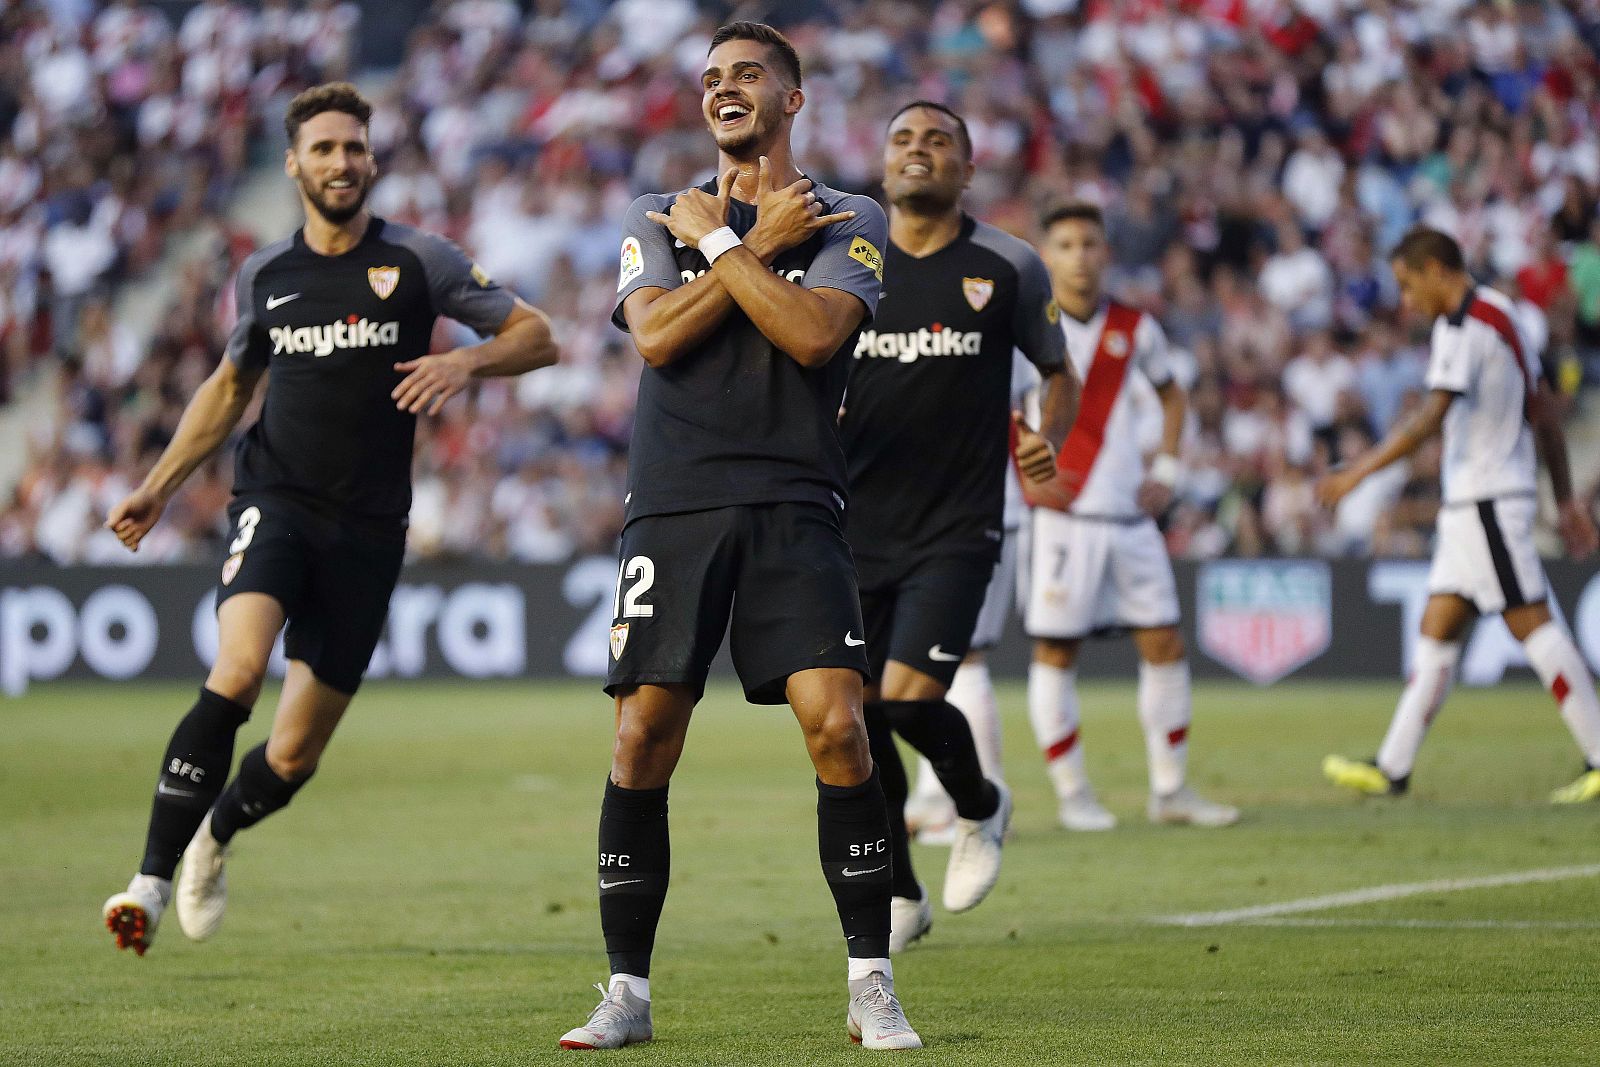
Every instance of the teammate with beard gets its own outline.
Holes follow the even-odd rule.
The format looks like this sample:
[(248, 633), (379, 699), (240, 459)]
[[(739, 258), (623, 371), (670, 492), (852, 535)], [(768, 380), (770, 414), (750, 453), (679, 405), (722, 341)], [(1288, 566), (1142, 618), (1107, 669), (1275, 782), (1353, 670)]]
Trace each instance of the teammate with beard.
[(600, 817), (597, 888), (611, 977), (588, 1021), (559, 1039), (566, 1049), (613, 1049), (653, 1038), (649, 969), (670, 870), (667, 791), (712, 659), (731, 623), (731, 656), (751, 703), (792, 705), (816, 774), (819, 858), (845, 934), (848, 959), (847, 1033), (868, 1048), (921, 1047), (894, 994), (889, 954), (889, 822), (862, 719), (862, 688), (867, 669), (854, 563), (841, 529), (848, 481), (836, 423), (855, 337), (878, 303), (887, 223), (874, 200), (839, 193), (804, 178), (791, 160), (790, 127), (805, 102), (799, 60), (786, 38), (764, 23), (732, 23), (714, 33), (702, 78), (702, 113), (719, 149), (719, 179), (675, 195), (648, 194), (635, 202), (625, 221), (615, 321), (629, 330), (644, 362), (632, 439), (607, 691), (616, 700), (616, 736)]
[[(867, 690), (867, 728), (890, 808), (894, 888), (892, 951), (903, 948), (931, 928), (932, 905), (913, 871), (904, 814), (908, 783), (893, 739), (896, 732), (927, 758), (957, 809), (956, 831), (942, 895), (945, 908), (960, 913), (979, 904), (997, 880), (1012, 800), (1004, 784), (985, 777), (966, 717), (945, 696), (966, 652), (1003, 542), (1004, 482), (1009, 438), (1015, 432), (1017, 463), (1024, 476), (1043, 483), (1054, 477), (1056, 452), (1074, 421), (1079, 381), (1068, 363), (1046, 267), (1029, 244), (963, 214), (959, 202), (974, 173), (969, 134), (961, 118), (940, 104), (917, 100), (892, 117), (884, 153), (884, 187), (891, 206), (885, 287), (877, 318), (858, 343), (840, 429), (850, 469), (849, 539), (858, 563), (869, 658), (876, 681)], [(1013, 349), (1020, 349), (1047, 380), (1040, 433), (1030, 429), (1010, 405)]]
[[(494, 283), (446, 239), (372, 217), (364, 206), (377, 169), (367, 141), (371, 105), (348, 83), (331, 83), (304, 91), (287, 106), (285, 171), (297, 184), (306, 219), (302, 230), (251, 255), (236, 282), (237, 322), (218, 367), (190, 400), (172, 440), (141, 485), (111, 511), (106, 525), (134, 552), (186, 478), (228, 438), (270, 370), (262, 413), (237, 444), (229, 549), (217, 595), (218, 655), (195, 704), (178, 725), (163, 757), (139, 873), (104, 905), (103, 916), (118, 945), (145, 954), (173, 892), (172, 877), (182, 858), (175, 906), (184, 934), (201, 941), (219, 929), (226, 901), (224, 861), (232, 835), (284, 807), (307, 782), (361, 681), (383, 626), (404, 552), (415, 416), (435, 413), (474, 378), (515, 375), (557, 362), (548, 318)], [(284, 628), (287, 670), (269, 739), (245, 754), (227, 787), (237, 731), (252, 714), (277, 634)], [(493, 338), (474, 346), (427, 355), (435, 318), (443, 314)]]

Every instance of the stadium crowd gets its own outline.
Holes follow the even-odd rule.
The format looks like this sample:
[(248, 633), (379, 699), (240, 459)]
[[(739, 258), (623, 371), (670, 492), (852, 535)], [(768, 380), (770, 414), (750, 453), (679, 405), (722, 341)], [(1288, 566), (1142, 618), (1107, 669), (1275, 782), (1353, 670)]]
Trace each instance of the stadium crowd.
[[(1383, 253), (1417, 220), (1457, 235), (1476, 275), (1516, 296), (1558, 382), (1569, 396), (1600, 375), (1600, 4), (1373, 0), (832, 1), (739, 7), (789, 32), (805, 60), (807, 104), (796, 121), (797, 157), (817, 179), (844, 190), (873, 191), (887, 117), (910, 98), (945, 100), (968, 118), (977, 166), (968, 209), (1028, 237), (1041, 207), (1070, 196), (1105, 207), (1119, 295), (1158, 313), (1193, 392), (1182, 493), (1165, 526), (1174, 554), (1423, 554), (1439, 498), (1438, 443), (1365, 484), (1329, 516), (1312, 499), (1317, 474), (1386, 431), (1420, 396), (1425, 335), (1399, 317)], [(564, 362), (516, 383), (489, 382), (420, 427), (410, 551), (420, 557), (488, 555), (536, 563), (613, 550), (639, 359), (609, 321), (624, 209), (639, 191), (677, 189), (706, 178), (715, 159), (700, 116), (697, 80), (708, 39), (731, 5), (674, 0), (595, 2), (443, 0), (411, 35), (402, 67), (378, 89), (371, 133), (382, 175), (371, 197), (376, 214), (450, 234), (492, 275), (553, 316)], [(252, 245), (243, 234), (185, 274), (177, 302), (148, 346), (122, 335), (100, 293), (105, 282), (150, 264), (164, 232), (224, 208), (254, 132), (275, 139), (274, 107), (286, 90), (346, 68), (355, 9), (329, 0), (251, 8), (208, 0), (176, 27), (137, 2), (113, 3), (74, 26), (33, 3), (0, 7), (0, 328), (13, 369), (32, 351), (53, 350), (61, 383), (61, 415), (0, 518), (0, 555), (101, 562), (128, 560), (95, 519), (155, 459), (187, 397), (217, 357), (231, 319), (231, 275)], [(138, 559), (213, 559), (227, 481), (225, 457), (185, 493)]]

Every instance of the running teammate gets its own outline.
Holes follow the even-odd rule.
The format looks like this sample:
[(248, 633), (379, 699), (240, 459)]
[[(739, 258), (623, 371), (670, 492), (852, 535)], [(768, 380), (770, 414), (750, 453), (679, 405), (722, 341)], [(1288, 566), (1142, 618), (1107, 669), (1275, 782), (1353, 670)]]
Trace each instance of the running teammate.
[[(173, 873), (183, 858), (175, 905), (183, 932), (199, 941), (217, 932), (226, 905), (224, 859), (234, 834), (284, 807), (309, 779), (362, 678), (381, 632), (404, 551), (414, 427), (418, 413), (435, 414), (474, 378), (518, 374), (557, 362), (547, 318), (500, 287), (446, 239), (375, 218), (364, 207), (376, 172), (367, 137), (371, 106), (352, 85), (333, 82), (301, 93), (287, 106), (285, 171), (296, 183), (306, 218), (302, 230), (249, 256), (236, 279), (237, 322), (219, 366), (191, 399), (172, 441), (141, 485), (111, 511), (106, 525), (134, 551), (187, 477), (226, 440), (270, 371), (262, 412), (237, 445), (230, 539), (217, 593), (219, 653), (197, 700), (178, 726), (162, 759), (142, 864), (127, 890), (108, 899), (102, 914), (118, 945), (145, 954), (173, 892)], [(257, 701), (275, 639), (284, 626), (288, 668), (269, 740), (246, 753), (229, 783), (235, 737)], [(443, 314), (493, 338), (475, 346), (427, 355), (435, 319)]]
[(1373, 795), (1405, 793), (1421, 742), (1452, 687), (1465, 631), (1479, 614), (1500, 614), (1556, 703), (1587, 764), (1579, 779), (1551, 794), (1553, 803), (1568, 804), (1600, 799), (1600, 704), (1587, 666), (1565, 626), (1550, 615), (1546, 577), (1534, 541), (1537, 495), (1536, 446), (1543, 455), (1559, 510), (1559, 529), (1568, 551), (1577, 558), (1595, 551), (1597, 537), (1594, 522), (1572, 493), (1565, 440), (1547, 388), (1542, 385), (1538, 355), (1519, 334), (1513, 303), (1501, 294), (1473, 283), (1456, 240), (1441, 232), (1419, 227), (1406, 235), (1392, 253), (1391, 263), (1406, 309), (1434, 320), (1424, 402), (1379, 444), (1318, 484), (1320, 502), (1331, 508), (1366, 477), (1407, 456), (1437, 432), (1443, 435), (1443, 495), (1424, 611), (1410, 675), (1378, 754), (1370, 763), (1329, 755), (1322, 768), (1332, 783)]
[(890, 825), (860, 710), (867, 662), (853, 560), (842, 530), (848, 479), (835, 424), (856, 337), (879, 303), (887, 222), (875, 201), (834, 191), (804, 178), (791, 157), (791, 126), (805, 102), (798, 56), (783, 35), (765, 24), (738, 22), (715, 32), (702, 78), (701, 110), (719, 150), (719, 177), (678, 194), (648, 194), (635, 202), (625, 223), (615, 321), (629, 330), (644, 362), (632, 441), (607, 690), (616, 700), (616, 740), (600, 818), (597, 885), (611, 976), (589, 1021), (560, 1038), (566, 1049), (617, 1048), (653, 1037), (649, 976), (654, 937), (669, 883), (668, 787), (711, 662), (731, 621), (732, 657), (750, 702), (792, 706), (816, 771), (819, 857), (846, 936), (849, 1036), (872, 1048), (920, 1048), (895, 996), (889, 955)]
[(841, 425), (852, 490), (847, 533), (859, 568), (868, 652), (875, 682), (867, 688), (867, 725), (890, 809), (894, 865), (893, 952), (921, 936), (931, 926), (932, 906), (913, 869), (903, 813), (908, 783), (893, 738), (897, 732), (930, 761), (959, 815), (943, 891), (944, 907), (958, 913), (979, 904), (996, 882), (1011, 805), (1009, 790), (984, 775), (967, 720), (945, 697), (958, 666), (965, 656), (1003, 541), (1004, 471), (1011, 425), (1012, 352), (1018, 347), (1050, 381), (1041, 435), (1017, 420), (1018, 462), (1027, 477), (1047, 482), (1053, 474), (1055, 451), (1071, 426), (1078, 390), (1066, 357), (1046, 268), (1028, 244), (962, 213), (960, 199), (974, 172), (966, 123), (942, 105), (920, 101), (905, 106), (891, 121), (884, 156), (884, 185), (891, 207), (885, 283), (873, 329), (860, 334)]
[[(1029, 714), (1056, 793), (1060, 824), (1073, 830), (1106, 830), (1116, 819), (1098, 802), (1084, 769), (1075, 665), (1085, 637), (1130, 631), (1140, 659), (1137, 706), (1146, 741), (1150, 791), (1147, 814), (1151, 821), (1221, 827), (1237, 821), (1238, 809), (1201, 798), (1185, 782), (1192, 693), (1172, 566), (1154, 519), (1169, 507), (1180, 472), (1178, 454), (1186, 407), (1186, 392), (1174, 378), (1163, 332), (1153, 317), (1106, 297), (1102, 281), (1110, 259), (1101, 212), (1090, 204), (1061, 205), (1044, 216), (1042, 254), (1050, 270), (1070, 357), (1084, 383), (1080, 415), (1060, 455), (1058, 476), (1045, 491), (1025, 486), (1034, 504), (1025, 628), (1036, 641), (1029, 679)], [(1160, 448), (1148, 471), (1139, 447), (1129, 373), (1145, 375), (1160, 398), (1163, 422)]]

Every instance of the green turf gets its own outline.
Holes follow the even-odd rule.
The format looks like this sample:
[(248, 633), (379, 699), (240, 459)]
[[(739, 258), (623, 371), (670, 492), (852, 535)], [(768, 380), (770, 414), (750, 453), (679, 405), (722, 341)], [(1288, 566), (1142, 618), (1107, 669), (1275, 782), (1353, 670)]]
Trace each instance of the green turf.
[[(1573, 1064), (1600, 1057), (1600, 878), (1442, 894), (1307, 914), (1349, 925), (1183, 929), (1151, 925), (1152, 915), (1231, 908), (1383, 884), (1600, 862), (1599, 808), (1551, 810), (1542, 797), (1577, 771), (1575, 752), (1546, 696), (1529, 686), (1457, 693), (1422, 756), (1411, 797), (1395, 802), (1348, 798), (1321, 784), (1316, 767), (1324, 752), (1370, 753), (1390, 712), (1394, 686), (1205, 687), (1198, 695), (1193, 776), (1202, 789), (1247, 808), (1247, 822), (1223, 832), (1148, 827), (1143, 820), (1143, 759), (1129, 685), (1087, 687), (1085, 734), (1090, 772), (1123, 826), (1103, 836), (1060, 833), (1029, 738), (1020, 687), (1002, 692), (1017, 815), (1001, 884), (983, 907), (961, 917), (937, 913), (932, 937), (897, 960), (897, 985), (935, 1064)], [(115, 952), (97, 917), (101, 900), (124, 884), (139, 856), (155, 764), (192, 687), (43, 687), (0, 708), (0, 1064), (527, 1064), (571, 1060), (554, 1042), (592, 1008), (604, 965), (593, 893), (596, 812), (609, 752), (610, 708), (593, 687), (574, 685), (373, 684), (363, 691), (317, 779), (288, 810), (237, 841), (228, 923), (212, 943), (188, 944), (171, 916), (147, 958)], [(845, 1041), (842, 942), (815, 856), (812, 776), (787, 711), (748, 707), (718, 689), (700, 711), (673, 792), (674, 875), (653, 973), (658, 1041), (616, 1055), (637, 1064), (844, 1064), (868, 1058)], [(945, 853), (919, 847), (916, 860), (937, 895)], [(266, 733), (266, 713), (246, 727), (240, 750)]]

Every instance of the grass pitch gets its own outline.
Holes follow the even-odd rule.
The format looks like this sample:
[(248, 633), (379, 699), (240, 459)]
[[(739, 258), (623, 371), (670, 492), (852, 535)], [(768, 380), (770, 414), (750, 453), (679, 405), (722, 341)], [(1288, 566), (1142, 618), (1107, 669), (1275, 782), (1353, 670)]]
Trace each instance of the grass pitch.
[[(1600, 877), (1432, 894), (1285, 916), (1278, 925), (1162, 926), (1152, 917), (1237, 908), (1382, 885), (1600, 863), (1600, 807), (1550, 809), (1544, 794), (1575, 775), (1579, 762), (1547, 696), (1530, 685), (1456, 693), (1425, 750), (1407, 799), (1357, 800), (1321, 783), (1317, 764), (1327, 751), (1372, 752), (1391, 711), (1396, 685), (1204, 686), (1197, 695), (1193, 780), (1202, 790), (1246, 808), (1246, 822), (1217, 832), (1146, 825), (1143, 758), (1130, 684), (1086, 686), (1084, 734), (1090, 773), (1122, 825), (1109, 835), (1071, 835), (1054, 828), (1053, 807), (1028, 731), (1020, 686), (1003, 687), (1008, 772), (1019, 802), (1001, 883), (987, 903), (964, 916), (936, 913), (933, 935), (896, 961), (897, 986), (934, 1064), (1576, 1064), (1600, 1057)], [(316, 779), (288, 809), (236, 841), (228, 921), (211, 943), (187, 943), (170, 913), (148, 957), (115, 952), (97, 909), (136, 867), (159, 753), (194, 692), (191, 686), (52, 686), (0, 706), (0, 1063), (8, 1065), (529, 1064), (573, 1061), (554, 1042), (592, 1008), (605, 971), (594, 892), (594, 836), (612, 725), (608, 702), (591, 685), (370, 684), (361, 694)], [(845, 1038), (843, 941), (816, 861), (812, 775), (788, 711), (746, 707), (731, 688), (716, 688), (700, 709), (672, 795), (674, 871), (653, 972), (657, 1041), (610, 1055), (628, 1064), (854, 1064), (882, 1055), (854, 1050)], [(918, 847), (918, 867), (937, 900), (946, 852)], [(241, 735), (240, 752), (266, 734), (273, 693)]]

